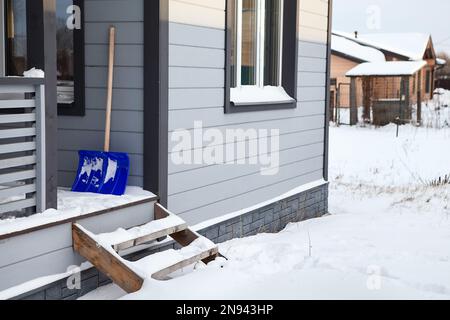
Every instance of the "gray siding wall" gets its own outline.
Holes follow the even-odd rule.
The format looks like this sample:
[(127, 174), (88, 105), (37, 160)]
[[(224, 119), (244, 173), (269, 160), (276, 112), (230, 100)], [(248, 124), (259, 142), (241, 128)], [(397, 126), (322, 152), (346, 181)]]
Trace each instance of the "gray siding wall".
[(203, 121), (203, 128), (215, 127), (223, 132), (230, 128), (280, 129), (280, 173), (274, 176), (261, 176), (259, 166), (243, 165), (210, 165), (173, 165), (170, 152), (176, 143), (169, 142), (169, 155), (168, 202), (170, 209), (191, 223), (196, 223), (251, 206), (283, 194), (297, 187), (323, 178), (324, 157), (324, 136), (326, 87), (328, 1), (318, 0), (304, 0), (300, 2), (298, 89), (298, 108), (294, 110), (281, 110), (236, 114), (224, 114), (225, 13), (225, 0), (170, 0), (169, 51), (169, 141), (171, 140), (171, 133), (180, 128), (193, 130), (195, 121)]
[(129, 185), (143, 186), (143, 37), (143, 0), (85, 0), (85, 71), (86, 117), (59, 117), (58, 145), (59, 155), (59, 186), (71, 186), (74, 180), (78, 163), (78, 156), (77, 151), (81, 149), (94, 150), (102, 150), (104, 138), (106, 93), (108, 53), (108, 28), (113, 24), (116, 28), (116, 50), (112, 124), (111, 151), (124, 152), (129, 153), (132, 162)]

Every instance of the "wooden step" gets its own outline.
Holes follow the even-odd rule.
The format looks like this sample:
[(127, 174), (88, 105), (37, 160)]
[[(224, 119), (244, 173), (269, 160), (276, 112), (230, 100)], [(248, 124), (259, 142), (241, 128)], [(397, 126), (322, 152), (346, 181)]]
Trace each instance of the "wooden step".
[(167, 280), (167, 277), (174, 272), (211, 257), (216, 257), (218, 253), (218, 248), (213, 242), (203, 237), (199, 237), (199, 238), (186, 247), (184, 247), (178, 250), (169, 250), (153, 254), (136, 262), (132, 262), (130, 266), (139, 273), (142, 277), (147, 278), (151, 277), (156, 280)]
[(152, 242), (160, 238), (186, 230), (188, 226), (185, 221), (177, 216), (171, 214), (164, 218), (152, 221), (147, 224), (126, 230), (124, 229), (120, 229), (114, 232), (97, 235), (97, 239), (103, 243), (101, 244), (107, 244), (112, 247), (117, 252), (132, 248), (136, 246)]
[[(73, 242), (74, 249), (114, 282), (129, 294), (141, 289), (145, 279), (152, 278), (156, 280), (167, 280), (170, 274), (200, 261), (207, 264), (219, 256), (223, 257), (218, 251), (218, 247), (211, 241), (191, 230), (182, 219), (174, 215), (159, 204), (155, 204), (155, 220), (145, 225), (127, 230), (121, 228), (115, 232), (96, 235), (76, 223), (72, 224)], [(179, 250), (169, 250), (151, 255), (135, 262), (127, 261), (119, 255), (120, 251), (161, 238), (169, 234), (176, 242), (183, 247)]]

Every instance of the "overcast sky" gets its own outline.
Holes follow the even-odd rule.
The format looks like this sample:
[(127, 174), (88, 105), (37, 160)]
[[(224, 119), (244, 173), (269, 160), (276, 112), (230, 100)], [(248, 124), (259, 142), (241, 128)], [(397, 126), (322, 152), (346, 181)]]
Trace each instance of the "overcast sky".
[(445, 51), (450, 54), (450, 0), (333, 0), (333, 27), (335, 30), (351, 32), (357, 30), (362, 33), (384, 32), (418, 32), (431, 34), (437, 51)]

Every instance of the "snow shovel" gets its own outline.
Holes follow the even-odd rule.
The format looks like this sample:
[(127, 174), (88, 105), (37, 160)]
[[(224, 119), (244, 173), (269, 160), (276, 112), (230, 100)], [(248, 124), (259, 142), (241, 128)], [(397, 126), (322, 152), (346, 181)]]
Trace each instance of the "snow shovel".
[(118, 153), (110, 152), (110, 140), (111, 124), (112, 102), (113, 71), (115, 44), (115, 28), (111, 26), (109, 34), (109, 54), (108, 83), (106, 113), (105, 140), (104, 151), (79, 151), (79, 163), (76, 178), (72, 188), (73, 192), (87, 192), (103, 194), (122, 195), (125, 193), (128, 179), (130, 163), (129, 156), (124, 153)]

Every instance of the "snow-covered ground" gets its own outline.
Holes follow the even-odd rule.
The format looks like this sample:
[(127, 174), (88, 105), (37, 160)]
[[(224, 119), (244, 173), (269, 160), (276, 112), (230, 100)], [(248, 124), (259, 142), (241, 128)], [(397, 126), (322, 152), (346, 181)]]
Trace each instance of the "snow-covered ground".
[[(450, 174), (449, 126), (425, 126), (421, 128), (408, 125), (400, 128), (400, 135), (396, 139), (396, 126), (375, 129), (371, 127), (332, 127), (330, 134), (330, 215), (322, 218), (290, 225), (280, 234), (263, 234), (253, 237), (234, 240), (221, 245), (219, 250), (228, 257), (230, 261), (217, 261), (205, 267), (185, 270), (169, 282), (146, 281), (143, 289), (135, 294), (127, 295), (114, 285), (102, 288), (83, 298), (88, 299), (332, 299), (450, 299), (450, 185), (432, 186), (431, 182)], [(425, 119), (435, 116), (435, 112), (430, 112)]]

